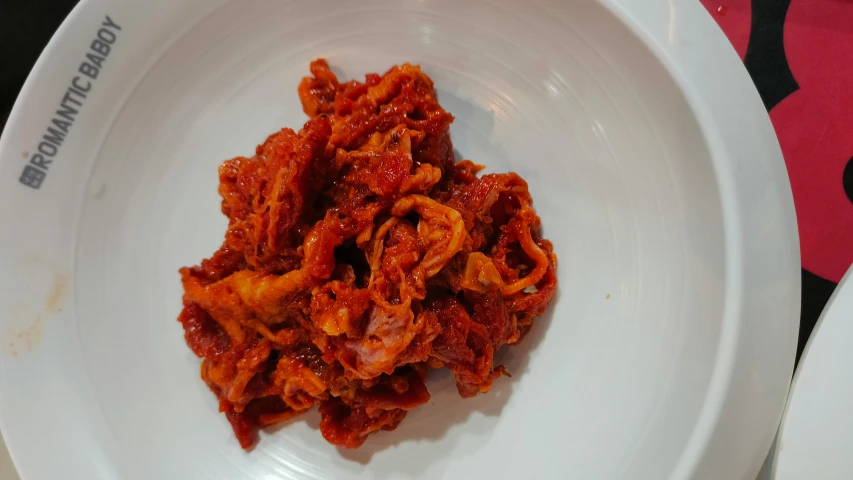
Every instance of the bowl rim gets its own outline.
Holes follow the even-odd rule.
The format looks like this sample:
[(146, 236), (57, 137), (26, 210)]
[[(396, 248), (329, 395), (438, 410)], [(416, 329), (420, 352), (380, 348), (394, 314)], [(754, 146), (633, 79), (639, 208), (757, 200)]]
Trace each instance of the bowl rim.
[[(745, 478), (752, 480), (759, 471), (774, 438), (783, 410), (794, 365), (799, 326), (801, 290), (799, 239), (791, 188), (780, 146), (766, 110), (742, 62), (719, 27), (699, 2), (677, 1), (651, 3), (640, 0), (603, 0), (610, 10), (640, 36), (668, 70), (695, 114), (710, 150), (721, 193), (726, 244), (727, 289), (723, 328), (716, 369), (696, 428), (671, 478)], [(787, 242), (764, 243), (767, 234), (756, 220), (755, 206), (761, 203), (762, 214), (781, 222), (774, 226)], [(765, 427), (756, 431), (744, 428), (742, 423), (749, 413), (735, 406), (763, 400), (755, 409), (763, 409)], [(780, 280), (788, 283), (774, 295), (753, 295), (754, 291), (769, 281), (765, 274), (780, 268), (787, 273)], [(764, 387), (759, 400), (746, 396), (756, 371), (766, 374)], [(767, 327), (779, 328), (782, 339), (772, 351), (751, 348), (757, 345), (772, 346), (766, 341)], [(709, 453), (728, 452), (723, 464), (709, 460)], [(761, 202), (760, 194), (772, 194), (777, 202)], [(724, 445), (733, 438), (739, 439), (737, 448)], [(754, 318), (771, 323), (766, 326)]]

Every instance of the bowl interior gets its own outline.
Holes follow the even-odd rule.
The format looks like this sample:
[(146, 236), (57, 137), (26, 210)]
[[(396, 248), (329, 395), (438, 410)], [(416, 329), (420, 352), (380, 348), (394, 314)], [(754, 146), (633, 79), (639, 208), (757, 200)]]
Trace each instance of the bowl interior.
[[(275, 474), (305, 478), (401, 478), (475, 475), (547, 477), (557, 471), (574, 472), (577, 478), (613, 478), (631, 472), (632, 478), (667, 478), (693, 432), (715, 368), (725, 301), (724, 243), (720, 196), (710, 153), (690, 107), (666, 69), (636, 36), (603, 6), (593, 2), (499, 4), (446, 1), (387, 4), (372, 1), (335, 3), (246, 0), (223, 5), (173, 40), (162, 39), (163, 56), (153, 64), (112, 123), (93, 169), (78, 229), (75, 279), (79, 338), (90, 383), (124, 462), (120, 469), (137, 478), (261, 478)], [(503, 351), (499, 357), (514, 377), (498, 381), (490, 393), (467, 400), (458, 397), (449, 374), (436, 374), (429, 384), (432, 402), (411, 412), (396, 431), (373, 435), (359, 451), (340, 451), (322, 440), (315, 411), (265, 434), (253, 452), (242, 452), (198, 374), (199, 362), (185, 345), (177, 317), (182, 292), (176, 269), (199, 261), (219, 247), (226, 226), (217, 195), (217, 167), (224, 159), (249, 154), (272, 131), (305, 123), (295, 88), (315, 57), (325, 57), (342, 79), (358, 78), (403, 62), (418, 63), (434, 80), (442, 105), (456, 117), (451, 134), (458, 155), (487, 165), (487, 172), (516, 171), (528, 180), (538, 213), (559, 258), (559, 291), (553, 305), (520, 346)], [(495, 462), (502, 455), (524, 460)]]

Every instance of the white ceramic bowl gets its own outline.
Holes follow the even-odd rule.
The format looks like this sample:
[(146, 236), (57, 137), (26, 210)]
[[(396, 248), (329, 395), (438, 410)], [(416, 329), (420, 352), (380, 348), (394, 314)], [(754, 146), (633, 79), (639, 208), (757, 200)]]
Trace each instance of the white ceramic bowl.
[(853, 458), (850, 454), (850, 447), (853, 443), (853, 378), (850, 374), (850, 366), (853, 361), (853, 265), (840, 281), (817, 323), (802, 354), (793, 382), (775, 445), (771, 474), (766, 478), (774, 480), (797, 480), (808, 478), (827, 480), (847, 480), (853, 477)]
[[(0, 143), (0, 352), (0, 422), (23, 479), (102, 479), (421, 478), (734, 479), (754, 476), (767, 450), (782, 409), (793, 363), (799, 302), (799, 259), (793, 203), (779, 147), (760, 101), (735, 53), (698, 2), (692, 0), (518, 1), (407, 0), (403, 1), (155, 0), (83, 0), (61, 27), (27, 82)], [(497, 171), (515, 170), (529, 181), (536, 208), (559, 257), (559, 292), (552, 307), (521, 345), (501, 356), (514, 377), (499, 381), (489, 394), (463, 401), (445, 374), (431, 381), (432, 402), (412, 412), (395, 432), (376, 434), (358, 451), (340, 451), (320, 438), (316, 413), (263, 436), (254, 451), (242, 452), (198, 374), (198, 361), (186, 347), (177, 321), (181, 294), (176, 268), (199, 261), (219, 245), (227, 221), (219, 212), (217, 165), (226, 158), (247, 154), (272, 131), (305, 122), (295, 89), (311, 58), (326, 57), (343, 79), (407, 62), (419, 63), (435, 82), (442, 104), (457, 117), (451, 131), (456, 151)], [(41, 143), (49, 128), (67, 128), (58, 149)], [(69, 106), (79, 109), (68, 126), (56, 111)]]

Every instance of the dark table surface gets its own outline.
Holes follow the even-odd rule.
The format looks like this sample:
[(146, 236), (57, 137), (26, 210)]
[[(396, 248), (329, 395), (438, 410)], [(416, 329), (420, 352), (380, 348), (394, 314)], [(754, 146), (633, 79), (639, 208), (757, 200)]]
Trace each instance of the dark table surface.
[[(803, 295), (798, 356), (823, 308), (843, 273), (853, 260), (853, 87), (853, 2), (845, 0), (700, 0), (725, 32), (743, 60), (762, 98), (777, 131), (791, 178), (800, 227), (803, 261), (802, 275)], [(0, 57), (4, 60), (0, 75), (0, 130), (29, 71), (53, 33), (75, 4), (77, 0), (1, 0), (0, 5)]]

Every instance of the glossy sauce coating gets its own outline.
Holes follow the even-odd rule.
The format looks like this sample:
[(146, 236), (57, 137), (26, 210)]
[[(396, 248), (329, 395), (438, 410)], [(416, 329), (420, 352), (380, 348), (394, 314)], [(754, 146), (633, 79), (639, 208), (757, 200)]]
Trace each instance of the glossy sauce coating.
[(453, 117), (438, 104), (432, 81), (415, 65), (396, 66), (383, 75), (367, 74), (365, 81), (340, 83), (322, 58), (311, 63), (311, 77), (304, 78), (298, 89), (305, 113), (311, 118), (298, 133), (286, 128), (270, 136), (250, 158), (240, 157), (224, 162), (219, 171), (223, 213), (230, 221), (222, 247), (198, 266), (181, 268), (185, 307), (179, 317), (188, 346), (202, 359), (201, 376), (220, 400), (220, 406), (244, 449), (253, 445), (258, 429), (293, 417), (319, 405), (321, 434), (331, 443), (350, 448), (359, 447), (371, 432), (395, 429), (408, 411), (430, 400), (424, 382), (431, 368), (449, 368), (454, 374), (461, 397), (487, 392), (495, 380), (508, 372), (493, 360), (499, 348), (519, 342), (549, 303), (556, 289), (556, 260), (551, 243), (539, 236), (540, 225), (525, 181), (515, 173), (476, 175), (483, 168), (469, 161), (454, 162), (449, 130)]

